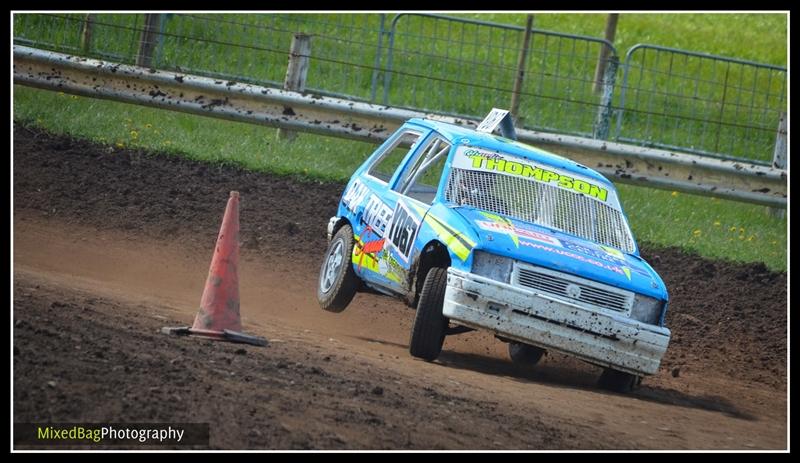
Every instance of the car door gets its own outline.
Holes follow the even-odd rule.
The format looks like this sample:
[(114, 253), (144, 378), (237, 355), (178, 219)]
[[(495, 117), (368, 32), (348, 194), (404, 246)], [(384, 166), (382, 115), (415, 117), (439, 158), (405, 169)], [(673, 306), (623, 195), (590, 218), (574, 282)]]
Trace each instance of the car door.
[(388, 233), (397, 204), (398, 195), (392, 188), (402, 171), (408, 160), (412, 158), (424, 141), (430, 131), (421, 127), (405, 126), (398, 130), (375, 155), (358, 178), (356, 183), (348, 189), (342, 202), (353, 211), (354, 244), (352, 259), (355, 272), (364, 282), (377, 290), (400, 293), (404, 286), (403, 275), (389, 257), (390, 253), (387, 249)]
[[(376, 268), (374, 275), (368, 275), (372, 280), (394, 292), (404, 294), (409, 290), (411, 283), (410, 273), (415, 257), (415, 241), (424, 216), (434, 201), (447, 156), (450, 150), (450, 144), (437, 133), (432, 132), (413, 150), (400, 165), (381, 196), (382, 202), (392, 209), (391, 217), (378, 243), (373, 246), (364, 243), (363, 249), (367, 251), (376, 251), (374, 264)], [(357, 261), (361, 261), (362, 252)]]

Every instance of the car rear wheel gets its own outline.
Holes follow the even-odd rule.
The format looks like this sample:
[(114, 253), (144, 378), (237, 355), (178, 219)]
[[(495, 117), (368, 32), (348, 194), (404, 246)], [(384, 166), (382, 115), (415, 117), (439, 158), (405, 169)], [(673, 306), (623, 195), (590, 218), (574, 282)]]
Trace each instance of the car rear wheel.
[(327, 250), (321, 267), (318, 288), (318, 300), (322, 309), (337, 313), (343, 311), (352, 300), (359, 286), (359, 279), (355, 272), (351, 263), (354, 241), (352, 228), (347, 224), (340, 228), (331, 241)]
[(537, 364), (545, 353), (546, 351), (542, 348), (512, 341), (508, 343), (508, 349), (509, 355), (513, 363), (521, 365), (532, 366)]
[(639, 377), (636, 375), (616, 370), (609, 368), (605, 368), (598, 381), (598, 386), (604, 389), (620, 393), (626, 393), (632, 391), (639, 382)]
[(449, 322), (442, 312), (447, 279), (447, 272), (446, 268), (435, 267), (430, 269), (426, 277), (420, 294), (410, 340), (409, 349), (412, 356), (429, 361), (435, 360), (441, 352), (446, 332)]

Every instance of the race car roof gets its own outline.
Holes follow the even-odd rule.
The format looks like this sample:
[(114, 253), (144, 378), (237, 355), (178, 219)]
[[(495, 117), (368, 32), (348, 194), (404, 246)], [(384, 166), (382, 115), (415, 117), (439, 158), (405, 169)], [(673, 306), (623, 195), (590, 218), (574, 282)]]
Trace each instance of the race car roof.
[(516, 141), (492, 134), (476, 131), (470, 128), (428, 119), (413, 118), (408, 120), (409, 123), (435, 130), (454, 145), (468, 145), (501, 152), (525, 158), (540, 163), (563, 169), (590, 177), (609, 185), (614, 186), (608, 179), (598, 172), (583, 165), (569, 159), (547, 151)]

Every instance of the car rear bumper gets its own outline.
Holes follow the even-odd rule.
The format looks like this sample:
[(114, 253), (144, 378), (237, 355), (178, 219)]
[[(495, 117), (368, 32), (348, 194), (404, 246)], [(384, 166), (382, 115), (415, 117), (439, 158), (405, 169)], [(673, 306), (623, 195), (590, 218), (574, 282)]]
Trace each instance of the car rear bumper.
[(588, 309), (538, 293), (469, 273), (449, 268), (443, 312), (451, 321), (473, 328), (488, 329), (505, 338), (535, 345), (581, 358), (592, 363), (639, 375), (650, 375), (657, 371), (670, 339), (669, 329), (639, 322), (622, 316)]

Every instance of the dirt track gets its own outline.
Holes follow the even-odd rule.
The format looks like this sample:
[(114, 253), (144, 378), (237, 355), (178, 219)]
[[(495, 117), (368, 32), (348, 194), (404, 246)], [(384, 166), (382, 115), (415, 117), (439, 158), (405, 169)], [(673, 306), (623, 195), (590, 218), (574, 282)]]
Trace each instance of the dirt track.
[[(509, 364), (502, 344), (482, 332), (448, 338), (441, 360), (431, 364), (410, 359), (406, 344), (413, 311), (390, 299), (362, 293), (342, 315), (321, 312), (314, 297), (319, 258), (325, 248), (324, 227), (341, 193), (342, 185), (309, 183), (83, 143), (17, 127), (14, 134), (14, 421), (206, 421), (212, 423), (211, 444), (217, 448), (786, 448), (786, 277), (761, 266), (708, 261), (675, 250), (644, 247), (644, 254), (664, 277), (672, 298), (667, 321), (674, 337), (660, 371), (630, 397), (607, 393), (593, 387), (599, 369), (562, 356), (550, 355), (532, 371)], [(261, 348), (171, 338), (157, 333), (160, 326), (190, 323), (196, 310), (227, 194), (232, 189), (242, 193), (242, 308), (246, 331), (268, 337), (272, 344)]]

